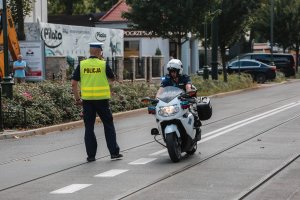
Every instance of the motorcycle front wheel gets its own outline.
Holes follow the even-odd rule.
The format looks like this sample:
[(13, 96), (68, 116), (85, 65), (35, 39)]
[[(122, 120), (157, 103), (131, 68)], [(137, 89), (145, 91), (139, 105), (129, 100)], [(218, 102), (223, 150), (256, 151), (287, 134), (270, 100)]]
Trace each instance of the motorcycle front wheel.
[(181, 158), (181, 148), (180, 146), (179, 139), (176, 134), (177, 133), (171, 133), (166, 135), (166, 143), (168, 151), (170, 157), (173, 162), (179, 162)]

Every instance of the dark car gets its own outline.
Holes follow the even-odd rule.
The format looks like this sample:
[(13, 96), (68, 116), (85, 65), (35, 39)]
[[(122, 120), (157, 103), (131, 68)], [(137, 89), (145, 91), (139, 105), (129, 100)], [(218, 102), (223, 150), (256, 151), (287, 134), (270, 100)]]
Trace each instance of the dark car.
[[(273, 60), (275, 67), (276, 65), (277, 70), (282, 72), (287, 77), (296, 75), (295, 74), (295, 63), (294, 58), (292, 54), (277, 53), (273, 53)], [(252, 59), (257, 60), (266, 64), (271, 65), (272, 60), (272, 56), (271, 53), (248, 53), (240, 56), (240, 59)]]
[(259, 83), (263, 83), (267, 80), (274, 80), (276, 77), (276, 68), (275, 66), (271, 66), (261, 62), (255, 60), (245, 59), (239, 59), (241, 60), (236, 60), (229, 63), (227, 67), (227, 72), (230, 73), (248, 73), (252, 75), (253, 80)]
[[(221, 64), (218, 64), (217, 72), (220, 76), (223, 72), (223, 68)], [(204, 72), (204, 67), (200, 68), (197, 72), (197, 73), (199, 76), (203, 76)], [(211, 67), (207, 67), (207, 69), (210, 76), (212, 73), (212, 68)]]

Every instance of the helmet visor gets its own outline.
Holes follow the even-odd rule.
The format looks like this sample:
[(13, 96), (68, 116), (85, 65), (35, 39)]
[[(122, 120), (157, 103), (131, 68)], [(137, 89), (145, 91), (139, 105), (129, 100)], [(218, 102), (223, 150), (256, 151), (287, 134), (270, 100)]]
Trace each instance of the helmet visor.
[(174, 68), (169, 68), (169, 70), (170, 74), (172, 72), (178, 72), (178, 69)]

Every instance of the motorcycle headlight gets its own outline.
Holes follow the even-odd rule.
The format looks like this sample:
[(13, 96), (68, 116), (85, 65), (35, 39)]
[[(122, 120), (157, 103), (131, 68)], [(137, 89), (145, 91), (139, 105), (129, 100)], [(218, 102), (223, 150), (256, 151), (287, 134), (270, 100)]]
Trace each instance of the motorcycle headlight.
[(165, 117), (172, 116), (178, 113), (180, 110), (179, 106), (175, 104), (176, 105), (167, 106), (159, 107), (158, 114), (161, 116)]

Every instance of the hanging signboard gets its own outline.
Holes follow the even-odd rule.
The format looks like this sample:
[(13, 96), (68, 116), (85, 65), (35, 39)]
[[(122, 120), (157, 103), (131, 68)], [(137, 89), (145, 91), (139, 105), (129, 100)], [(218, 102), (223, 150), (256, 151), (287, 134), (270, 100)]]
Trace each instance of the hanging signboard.
[(76, 57), (80, 56), (87, 57), (89, 56), (89, 42), (103, 42), (103, 51), (104, 57), (123, 56), (123, 42), (124, 30), (103, 28), (91, 27), (75, 26), (58, 24), (42, 23), (33, 23), (31, 24), (26, 24), (25, 30), (26, 34), (26, 40), (44, 40), (45, 46), (46, 56), (67, 56)]
[(23, 56), (23, 60), (25, 60), (27, 65), (26, 70), (26, 80), (29, 81), (41, 81), (45, 79), (45, 65), (44, 54), (45, 50), (44, 45), (42, 41), (20, 41), (19, 43), (22, 56)]

